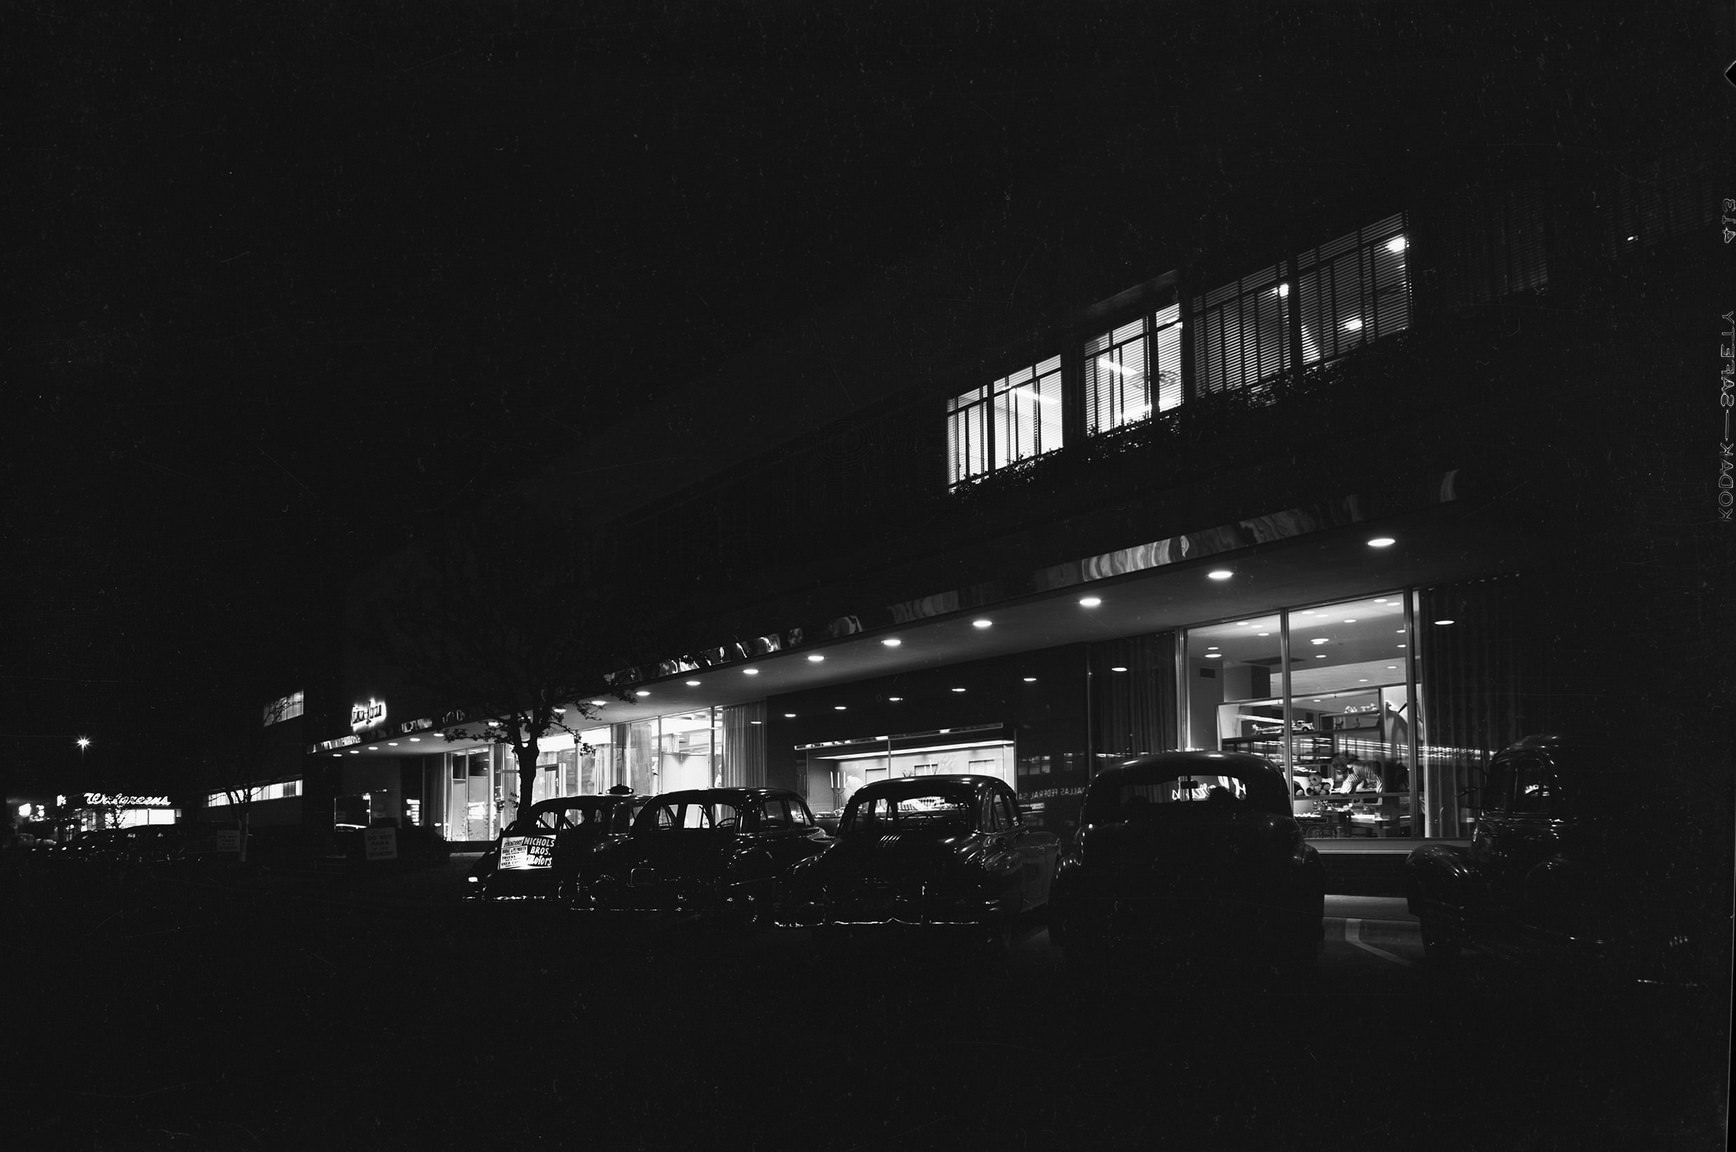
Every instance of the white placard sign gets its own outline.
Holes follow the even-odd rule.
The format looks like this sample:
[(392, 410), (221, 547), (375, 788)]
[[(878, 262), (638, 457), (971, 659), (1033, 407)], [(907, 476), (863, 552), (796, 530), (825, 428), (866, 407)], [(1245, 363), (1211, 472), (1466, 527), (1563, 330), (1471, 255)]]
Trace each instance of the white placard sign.
[(366, 860), (388, 860), (397, 858), (396, 829), (392, 827), (369, 828), (364, 831), (365, 855)]

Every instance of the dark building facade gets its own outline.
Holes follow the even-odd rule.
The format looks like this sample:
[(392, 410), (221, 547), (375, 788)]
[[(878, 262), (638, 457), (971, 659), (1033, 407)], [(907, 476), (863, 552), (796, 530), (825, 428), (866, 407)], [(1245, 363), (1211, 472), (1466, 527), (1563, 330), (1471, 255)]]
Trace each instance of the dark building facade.
[[(971, 770), (1000, 776), (1063, 830), (1093, 770), (1131, 754), (1179, 747), (1260, 752), (1285, 767), (1309, 833), (1324, 840), (1463, 838), (1475, 822), (1482, 765), (1509, 740), (1547, 728), (1643, 725), (1667, 745), (1728, 722), (1728, 672), (1712, 636), (1725, 611), (1709, 591), (1729, 552), (1704, 534), (1717, 516), (1715, 390), (1722, 238), (1716, 172), (1662, 148), (1615, 164), (1560, 159), (1474, 176), (1426, 165), (1202, 242), (1188, 260), (1075, 246), (1034, 274), (1045, 287), (1021, 306), (987, 305), (955, 266), (900, 269), (862, 299), (596, 437), (546, 477), (550, 492), (583, 489), (616, 534), (623, 581), (655, 568), (682, 572), (684, 639), (608, 675), (586, 722), (544, 745), (537, 794), (763, 783), (797, 788), (817, 812), (839, 808), (855, 786), (888, 776)], [(467, 717), (359, 670), (347, 678), (357, 722), (312, 731), (307, 764), (335, 797), (396, 791), (389, 814), (466, 842), (492, 837), (520, 799), (506, 750), (456, 726)], [(1128, 288), (1122, 269), (1138, 260), (1150, 273)]]

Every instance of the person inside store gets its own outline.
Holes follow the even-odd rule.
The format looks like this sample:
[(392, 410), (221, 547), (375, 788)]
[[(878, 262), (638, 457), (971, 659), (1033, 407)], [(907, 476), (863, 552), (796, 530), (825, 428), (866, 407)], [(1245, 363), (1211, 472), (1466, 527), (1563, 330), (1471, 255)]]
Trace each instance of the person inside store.
[(1382, 780), (1374, 762), (1354, 758), (1351, 762), (1350, 787), (1347, 791), (1362, 792), (1380, 792), (1384, 790)]
[(1329, 763), (1330, 781), (1331, 779), (1330, 792), (1336, 794), (1345, 794), (1351, 792), (1354, 786), (1355, 778), (1351, 765), (1351, 758), (1347, 755), (1341, 754), (1333, 757)]

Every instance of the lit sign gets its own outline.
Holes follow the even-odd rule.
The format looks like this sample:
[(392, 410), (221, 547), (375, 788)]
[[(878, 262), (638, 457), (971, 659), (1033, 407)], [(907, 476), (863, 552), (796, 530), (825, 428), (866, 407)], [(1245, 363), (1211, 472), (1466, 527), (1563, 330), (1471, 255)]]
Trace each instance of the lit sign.
[(1366, 704), (1358, 705), (1347, 705), (1343, 711), (1347, 714), (1373, 713), (1379, 711), (1379, 704), (1371, 702)]
[(304, 709), (304, 692), (297, 691), (264, 706), (263, 713), (264, 727), (303, 715)]
[(85, 794), (85, 802), (87, 806), (124, 808), (135, 807), (169, 807), (170, 803), (166, 796), (141, 796), (98, 794)]
[(354, 731), (359, 731), (379, 725), (385, 721), (387, 712), (386, 703), (382, 700), (371, 698), (367, 702), (353, 705), (351, 715), (351, 726)]

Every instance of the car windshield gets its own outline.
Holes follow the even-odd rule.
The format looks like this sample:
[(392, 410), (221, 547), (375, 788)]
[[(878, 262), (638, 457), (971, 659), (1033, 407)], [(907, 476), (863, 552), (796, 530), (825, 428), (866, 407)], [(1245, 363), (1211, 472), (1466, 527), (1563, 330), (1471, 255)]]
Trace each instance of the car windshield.
[(970, 826), (971, 798), (967, 790), (897, 795), (885, 794), (858, 798), (849, 805), (839, 829), (847, 835), (873, 835), (927, 831), (956, 832), (968, 830)]

